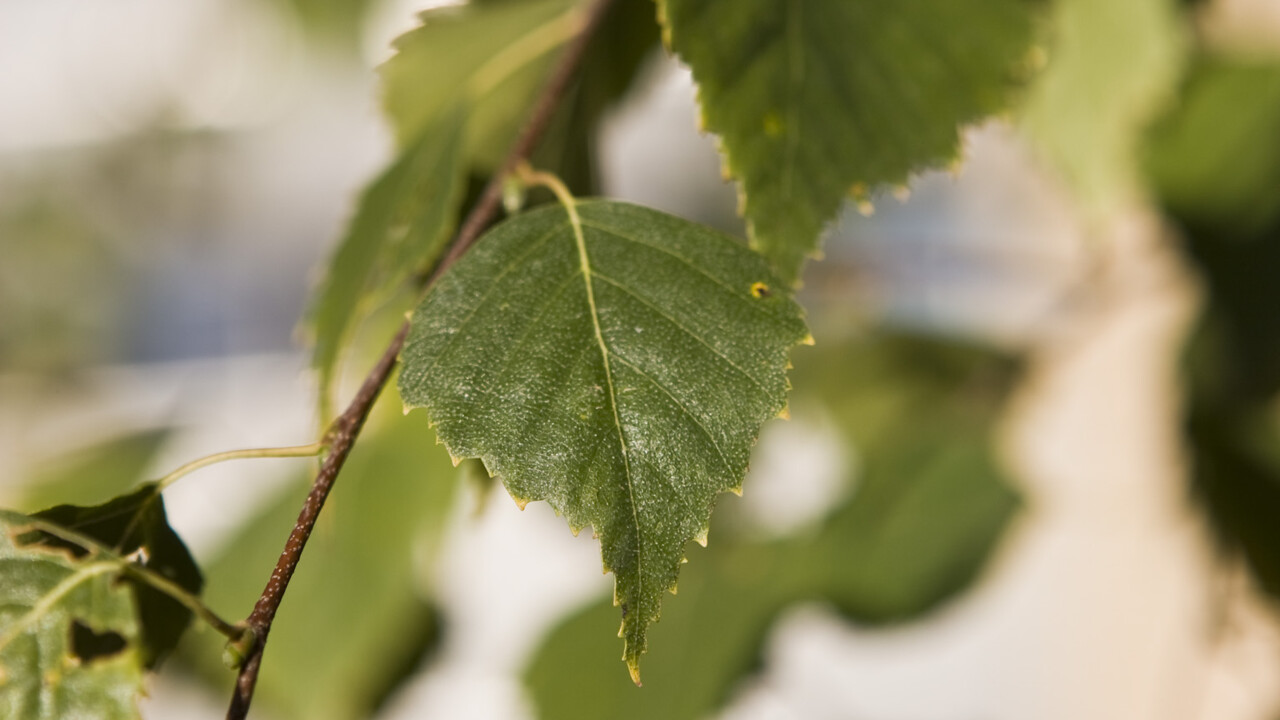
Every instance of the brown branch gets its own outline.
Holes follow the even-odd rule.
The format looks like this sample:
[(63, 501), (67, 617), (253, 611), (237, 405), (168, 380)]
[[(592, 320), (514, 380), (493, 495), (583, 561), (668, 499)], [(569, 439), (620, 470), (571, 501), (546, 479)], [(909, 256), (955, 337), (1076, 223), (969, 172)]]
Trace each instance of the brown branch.
[[(392, 373), (410, 328), (408, 320), (400, 328), (343, 413), (333, 422), (326, 436), (328, 451), (272, 574), (246, 623), (252, 635), (239, 672), (227, 716), (228, 720), (243, 720), (247, 714), (259, 674), (265, 643), (278, 608), (325, 501), (375, 401)], [(494, 220), (501, 201), (503, 180), (522, 161), (526, 161), (546, 130), (556, 109), (561, 103), (591, 40), (611, 5), (612, 0), (595, 0), (590, 7), (582, 30), (566, 48), (550, 76), (518, 137), (502, 165), (493, 175), (480, 198), (465, 219), (450, 246), (429, 276), (425, 287), (429, 287), (474, 244), (484, 229)]]

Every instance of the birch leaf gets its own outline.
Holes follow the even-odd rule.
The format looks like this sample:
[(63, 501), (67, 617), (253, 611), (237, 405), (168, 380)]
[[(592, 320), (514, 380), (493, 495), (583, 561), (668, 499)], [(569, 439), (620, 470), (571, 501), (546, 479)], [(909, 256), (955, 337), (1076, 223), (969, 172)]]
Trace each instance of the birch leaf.
[(805, 258), (816, 253), (820, 232), (850, 193), (862, 199), (879, 184), (904, 185), (913, 172), (949, 163), (958, 156), (958, 127), (1003, 108), (1011, 87), (1025, 74), (1035, 1), (1016, 0), (658, 0), (668, 44), (690, 67), (697, 82), (705, 127), (721, 136), (728, 172), (739, 181), (753, 246), (771, 259), (784, 278), (795, 280)]
[(16, 513), (2, 512), (0, 520), (0, 716), (17, 720), (50, 720), (78, 717), (118, 720), (137, 718), (136, 698), (142, 688), (143, 666), (141, 635), (133, 592), (129, 585), (118, 582), (120, 571), (116, 564), (96, 558), (78, 559), (67, 553), (37, 547), (19, 547), (13, 535), (22, 532), (29, 519)]
[(762, 259), (726, 235), (656, 211), (609, 201), (572, 202), (519, 215), (494, 229), (438, 283), (415, 312), (399, 386), (406, 405), (426, 408), (439, 436), (455, 458), (479, 457), (519, 503), (546, 499), (577, 531), (589, 525), (600, 538), (605, 570), (615, 573), (615, 601), (621, 608), (625, 660), (635, 681), (648, 626), (658, 619), (663, 591), (673, 591), (687, 541), (705, 539), (716, 494), (739, 488), (760, 426), (785, 408), (788, 350), (808, 337), (800, 309)]

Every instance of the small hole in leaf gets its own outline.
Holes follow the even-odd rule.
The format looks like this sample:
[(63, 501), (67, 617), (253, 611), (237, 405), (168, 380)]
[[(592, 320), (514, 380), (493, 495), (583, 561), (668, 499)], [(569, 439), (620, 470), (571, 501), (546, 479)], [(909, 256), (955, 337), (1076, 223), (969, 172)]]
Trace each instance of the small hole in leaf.
[(83, 662), (89, 662), (114, 655), (124, 650), (126, 646), (126, 641), (120, 634), (110, 631), (102, 633), (97, 633), (91, 628), (78, 621), (74, 621), (71, 628), (71, 653)]
[(768, 285), (762, 282), (757, 282), (752, 285), (751, 290), (752, 295), (757, 298), (766, 298), (771, 295), (771, 291)]

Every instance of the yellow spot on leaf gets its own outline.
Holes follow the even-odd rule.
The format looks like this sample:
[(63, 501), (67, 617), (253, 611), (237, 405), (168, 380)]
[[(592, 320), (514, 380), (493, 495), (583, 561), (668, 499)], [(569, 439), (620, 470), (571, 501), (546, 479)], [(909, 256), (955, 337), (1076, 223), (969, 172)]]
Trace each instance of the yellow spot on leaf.
[(751, 287), (751, 292), (753, 296), (759, 299), (768, 298), (771, 294), (771, 290), (766, 283), (757, 281)]

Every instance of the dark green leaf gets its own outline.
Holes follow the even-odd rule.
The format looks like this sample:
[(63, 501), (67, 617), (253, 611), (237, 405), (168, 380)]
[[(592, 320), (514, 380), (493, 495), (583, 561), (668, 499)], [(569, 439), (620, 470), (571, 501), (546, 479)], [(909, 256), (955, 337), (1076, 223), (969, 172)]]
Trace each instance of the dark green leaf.
[(136, 700), (142, 690), (143, 660), (137, 609), (129, 586), (119, 582), (119, 565), (95, 556), (80, 559), (59, 550), (38, 546), (17, 547), (13, 535), (24, 531), (28, 517), (3, 511), (0, 515), (0, 716), (14, 720), (64, 720), (68, 718), (94, 718), (104, 720), (124, 720), (138, 717)]
[[(162, 497), (155, 492), (155, 483), (148, 483), (131, 493), (97, 506), (59, 505), (32, 515), (91, 538), (121, 555), (137, 557), (137, 564), (172, 581), (193, 594), (199, 595), (203, 582), (199, 569), (182, 541), (168, 524)], [(191, 619), (192, 613), (179, 602), (145, 583), (126, 576), (123, 581), (134, 589), (142, 624), (142, 651), (147, 667), (153, 667), (172, 651)], [(82, 556), (88, 551), (77, 545), (39, 531), (23, 536), (24, 542), (62, 549), (76, 556)]]
[(1152, 130), (1146, 168), (1163, 203), (1181, 219), (1203, 226), (1212, 225), (1237, 235), (1258, 232), (1275, 223), (1280, 215), (1280, 61), (1249, 61), (1210, 57), (1199, 60), (1190, 74), (1177, 107)]
[(622, 609), (625, 658), (635, 676), (647, 626), (658, 618), (663, 592), (673, 590), (687, 540), (704, 537), (716, 494), (739, 487), (760, 425), (785, 407), (787, 355), (791, 347), (807, 337), (800, 310), (760, 258), (727, 236), (655, 211), (619, 203), (594, 201), (541, 209), (515, 217), (494, 229), (438, 283), (415, 313), (399, 388), (407, 405), (426, 407), (441, 439), (455, 457), (480, 457), (519, 502), (547, 499), (576, 531), (590, 525), (601, 539), (605, 567), (616, 574), (615, 599)]
[[(440, 634), (438, 617), (429, 602), (431, 564), (454, 503), (457, 475), (443, 451), (431, 442), (425, 417), (403, 417), (396, 402), (379, 405), (343, 470), (290, 585), (288, 596), (272, 630), (255, 700), (277, 717), (304, 720), (353, 720), (366, 717), (415, 665)], [(246, 525), (206, 568), (210, 580), (206, 603), (230, 617), (244, 617), (252, 607), (309, 490), (309, 478), (303, 478)], [(183, 656), (221, 690), (228, 691), (234, 678), (219, 661), (222, 638), (206, 633), (184, 648)]]
[(541, 717), (558, 720), (585, 718), (691, 720), (711, 716), (758, 661), (758, 653), (773, 619), (786, 607), (802, 600), (826, 600), (857, 620), (874, 623), (905, 620), (934, 607), (969, 583), (979, 570), (1016, 506), (1016, 497), (1002, 481), (991, 452), (991, 427), (1010, 382), (1007, 363), (989, 354), (933, 342), (900, 338), (883, 338), (836, 347), (820, 347), (798, 357), (792, 413), (798, 423), (822, 415), (835, 419), (862, 462), (855, 490), (815, 533), (766, 543), (744, 534), (718, 531), (717, 540), (683, 575), (679, 600), (665, 609), (663, 621), (653, 628), (653, 656), (642, 693), (611, 673), (603, 661), (614, 652), (604, 633), (610, 624), (607, 601), (578, 613), (555, 630), (534, 659), (526, 676)]
[(445, 109), (401, 155), (399, 159), (363, 192), (355, 218), (333, 257), (310, 312), (309, 328), (314, 334), (313, 366), (319, 373), (321, 391), (328, 397), (341, 351), (362, 311), (402, 289), (412, 273), (429, 267), (441, 253), (452, 232), (464, 184), (461, 147), (466, 114), (461, 106)]
[(958, 155), (958, 125), (975, 121), (1003, 107), (1030, 47), (1033, 3), (1029, 0), (751, 0), (658, 0), (669, 46), (690, 65), (698, 86), (705, 127), (721, 136), (729, 173), (741, 182), (744, 211), (755, 247), (771, 259), (782, 276), (794, 281), (806, 256), (815, 254), (820, 233), (849, 193), (861, 198), (881, 184), (905, 185), (911, 173), (950, 162)]

